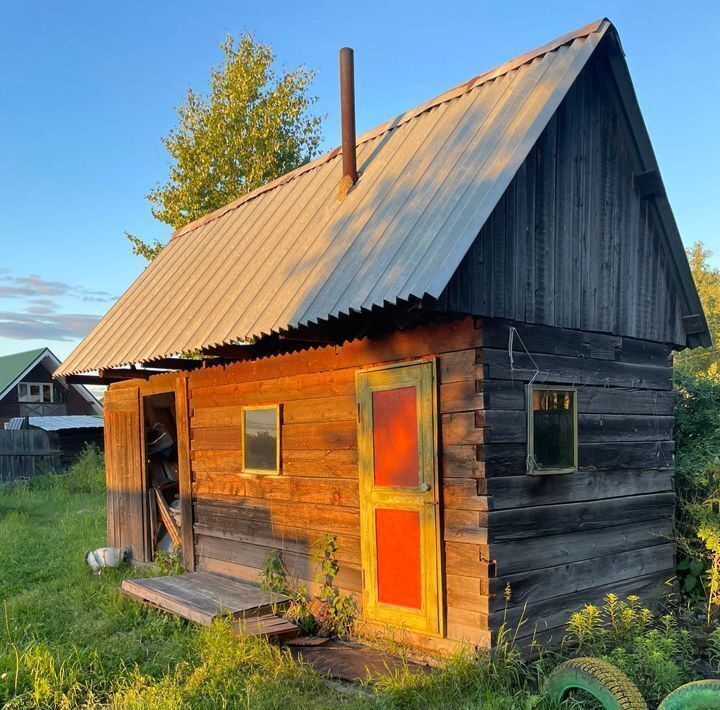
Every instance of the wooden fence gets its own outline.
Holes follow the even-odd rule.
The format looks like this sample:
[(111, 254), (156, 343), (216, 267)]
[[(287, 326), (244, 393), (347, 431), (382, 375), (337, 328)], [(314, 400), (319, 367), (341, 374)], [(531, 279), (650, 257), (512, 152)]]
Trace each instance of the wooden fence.
[(60, 468), (62, 455), (58, 445), (56, 434), (40, 430), (0, 430), (0, 482), (10, 481), (22, 478), (30, 478)]

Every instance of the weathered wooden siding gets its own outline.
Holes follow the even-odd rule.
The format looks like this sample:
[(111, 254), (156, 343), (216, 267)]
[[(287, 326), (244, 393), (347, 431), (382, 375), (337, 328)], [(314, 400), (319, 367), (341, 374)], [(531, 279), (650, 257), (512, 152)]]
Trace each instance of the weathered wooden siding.
[[(607, 336), (515, 323), (512, 361), (509, 350), (511, 324), (500, 320), (482, 319), (483, 346), (477, 350), (479, 412), (483, 435), (479, 453), (483, 492), (488, 495), (488, 555), (494, 566), (488, 597), (489, 625), (495, 632), (503, 621), (514, 625), (523, 614), (527, 622), (519, 632), (519, 638), (531, 634), (534, 628), (560, 636), (570, 611), (586, 603), (599, 601), (605, 593), (636, 594), (650, 598), (674, 575), (675, 548), (671, 540), (674, 503), (671, 370), (668, 347), (618, 336)], [(573, 384), (577, 387), (579, 472), (571, 475), (526, 476), (527, 403), (526, 384), (532, 380), (545, 384)], [(508, 584), (511, 594), (507, 609), (503, 592)]]
[(618, 334), (655, 341), (686, 345), (679, 302), (652, 198), (642, 198), (634, 181), (639, 165), (628, 129), (602, 56), (596, 56), (582, 72), (512, 182), (441, 297), (440, 304), (449, 310), (567, 328)]
[[(380, 337), (212, 368), (113, 385), (106, 407), (110, 539), (144, 552), (141, 455), (137, 395), (179, 390), (187, 382), (189, 419), (189, 504), (194, 521), (192, 538), (184, 542), (197, 568), (257, 581), (267, 553), (278, 548), (291, 576), (313, 589), (316, 570), (311, 547), (326, 532), (338, 536), (341, 588), (361, 596), (360, 538), (355, 373), (361, 367), (432, 355), (438, 357), (440, 470), (442, 518), (443, 584), (447, 641), (410, 634), (408, 640), (430, 650), (446, 649), (449, 642), (465, 640), (487, 646), (502, 620), (517, 622), (524, 608), (527, 622), (518, 637), (531, 633), (533, 626), (558, 631), (572, 610), (610, 591), (650, 596), (672, 575), (674, 548), (669, 541), (674, 506), (671, 371), (668, 346), (635, 339), (516, 323), (510, 359), (510, 322), (466, 317)], [(578, 389), (580, 471), (572, 475), (526, 476), (526, 383), (534, 377), (538, 382), (574, 384)], [(282, 474), (276, 477), (242, 474), (241, 410), (244, 405), (282, 403)], [(504, 591), (508, 584), (512, 593), (506, 610)]]
[(71, 465), (77, 458), (86, 446), (95, 446), (102, 451), (104, 448), (104, 433), (103, 428), (79, 428), (77, 429), (68, 429), (57, 432), (58, 447), (62, 455), (61, 464), (63, 467)]
[[(443, 541), (445, 560), (444, 586), (447, 609), (447, 634), (450, 639), (488, 643), (487, 616), (482, 614), (488, 591), (486, 535), (480, 521), (487, 508), (487, 497), (478, 493), (476, 452), (481, 430), (476, 427), (476, 349), (482, 337), (470, 318), (367, 340), (194, 372), (189, 375), (195, 546), (197, 567), (257, 582), (264, 558), (271, 549), (280, 549), (289, 574), (313, 589), (317, 565), (312, 559), (311, 545), (327, 532), (338, 536), (339, 586), (361, 597), (360, 535), (355, 374), (359, 367), (431, 355), (438, 355), (442, 495), (444, 511)], [(242, 474), (240, 417), (242, 405), (282, 403), (282, 475), (275, 477)], [(439, 645), (430, 638), (412, 638), (417, 643), (433, 648)]]
[(30, 478), (53, 471), (60, 470), (62, 463), (62, 452), (58, 444), (58, 433), (39, 430), (8, 430), (0, 429), (0, 482), (11, 481), (24, 478)]
[(108, 388), (104, 401), (104, 431), (106, 466), (107, 504), (107, 523), (108, 545), (116, 547), (129, 548), (133, 559), (141, 562), (150, 561), (148, 546), (147, 513), (148, 500), (144, 466), (144, 435), (141, 429), (140, 387), (143, 383), (132, 382)]

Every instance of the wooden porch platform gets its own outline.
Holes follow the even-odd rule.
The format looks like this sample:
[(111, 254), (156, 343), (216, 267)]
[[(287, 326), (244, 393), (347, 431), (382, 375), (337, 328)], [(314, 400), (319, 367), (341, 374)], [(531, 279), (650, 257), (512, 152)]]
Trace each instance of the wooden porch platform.
[(357, 643), (329, 640), (324, 643), (307, 645), (307, 639), (301, 639), (299, 643), (291, 640), (288, 644), (294, 657), (310, 665), (321, 675), (336, 679), (353, 682), (372, 682), (405, 670), (413, 674), (430, 672), (429, 666), (408, 660), (404, 660), (397, 656)]
[(132, 598), (200, 624), (209, 625), (216, 617), (230, 615), (236, 619), (234, 625), (238, 633), (254, 635), (259, 634), (287, 638), (297, 636), (297, 626), (273, 614), (273, 606), (283, 608), (289, 600), (286, 596), (267, 592), (254, 585), (220, 575), (204, 572), (193, 572), (177, 575), (123, 580), (121, 589), (123, 593)]

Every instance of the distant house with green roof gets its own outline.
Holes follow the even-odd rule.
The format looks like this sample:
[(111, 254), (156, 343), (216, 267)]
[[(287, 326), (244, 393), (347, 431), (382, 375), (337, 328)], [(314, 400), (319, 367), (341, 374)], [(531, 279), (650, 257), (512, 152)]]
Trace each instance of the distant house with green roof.
[(46, 347), (0, 357), (0, 429), (9, 420), (18, 417), (90, 415), (102, 415), (102, 406), (92, 393), (83, 385), (69, 384), (61, 377), (54, 377), (53, 374), (60, 364), (60, 360)]

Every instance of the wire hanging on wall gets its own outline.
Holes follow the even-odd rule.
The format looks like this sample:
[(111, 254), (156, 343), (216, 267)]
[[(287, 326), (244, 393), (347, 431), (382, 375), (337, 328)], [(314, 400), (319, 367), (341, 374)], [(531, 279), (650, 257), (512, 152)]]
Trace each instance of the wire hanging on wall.
[[(508, 340), (508, 356), (511, 380), (515, 382), (515, 375), (533, 373), (527, 384), (531, 386), (542, 376), (542, 384), (552, 381), (567, 379), (564, 375), (547, 370), (542, 370), (524, 342), (519, 332), (515, 326), (510, 326)], [(620, 390), (627, 392), (643, 392), (652, 393), (652, 415), (655, 423), (656, 435), (656, 458), (667, 468), (674, 467), (674, 454), (669, 461), (664, 451), (659, 438), (661, 434), (658, 418), (662, 415), (657, 414), (658, 398), (658, 391), (643, 384), (641, 379), (635, 377), (631, 378), (630, 386), (620, 385), (611, 387), (609, 376), (594, 378), (590, 375), (586, 376), (584, 381), (577, 382), (577, 376), (573, 374), (571, 386), (576, 389), (596, 388)], [(524, 352), (535, 369), (515, 367), (515, 359), (514, 350), (516, 337)], [(526, 463), (530, 464), (529, 458)]]

